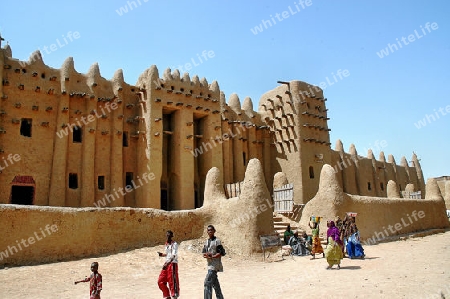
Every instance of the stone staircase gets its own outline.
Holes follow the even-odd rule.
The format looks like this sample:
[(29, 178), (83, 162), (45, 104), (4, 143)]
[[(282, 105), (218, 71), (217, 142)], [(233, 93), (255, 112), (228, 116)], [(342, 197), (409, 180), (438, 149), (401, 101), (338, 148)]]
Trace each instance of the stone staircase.
[[(285, 245), (284, 242), (284, 233), (288, 224), (290, 224), (289, 222), (285, 222), (282, 217), (275, 214), (274, 213), (273, 220), (274, 226), (274, 230), (279, 236), (282, 244)], [(326, 246), (326, 231), (325, 233), (321, 231), (319, 237), (320, 235), (320, 239), (322, 246)], [(298, 229), (298, 227), (296, 226), (291, 225), (291, 230), (294, 231)], [(311, 234), (307, 232), (309, 235)]]
[[(287, 225), (291, 224), (288, 222), (284, 222), (281, 216), (274, 215), (273, 218), (274, 226), (274, 230), (280, 237), (281, 242), (284, 246), (284, 233), (286, 229)], [(293, 231), (297, 229), (297, 227), (291, 225), (291, 230)]]

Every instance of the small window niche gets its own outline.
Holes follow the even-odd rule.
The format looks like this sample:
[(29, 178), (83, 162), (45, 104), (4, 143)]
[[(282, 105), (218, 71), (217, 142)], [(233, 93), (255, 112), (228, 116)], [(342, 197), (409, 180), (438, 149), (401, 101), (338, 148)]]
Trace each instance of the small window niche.
[(74, 126), (73, 129), (73, 143), (81, 143), (82, 141), (82, 128), (78, 126)]
[(25, 118), (21, 119), (20, 135), (27, 137), (31, 137), (32, 135), (32, 119), (26, 118)]
[(98, 176), (98, 189), (100, 190), (104, 190), (105, 188), (105, 176)]
[(69, 188), (72, 189), (77, 189), (78, 187), (78, 177), (76, 173), (69, 173)]
[(123, 141), (123, 147), (128, 147), (128, 137), (129, 139), (128, 132), (126, 131), (124, 131), (122, 135), (123, 139), (122, 137)]
[(132, 188), (133, 188), (133, 172), (126, 172), (125, 183), (125, 187), (129, 189)]
[(313, 166), (310, 166), (309, 169), (309, 175), (310, 179), (314, 179), (314, 170)]

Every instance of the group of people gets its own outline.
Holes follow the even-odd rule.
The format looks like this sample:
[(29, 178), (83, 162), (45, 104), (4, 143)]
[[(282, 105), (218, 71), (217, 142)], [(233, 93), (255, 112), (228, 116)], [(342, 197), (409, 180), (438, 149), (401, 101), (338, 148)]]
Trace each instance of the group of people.
[(336, 218), (336, 224), (340, 230), (341, 238), (344, 242), (346, 252), (349, 258), (353, 259), (355, 258), (359, 258), (363, 259), (365, 257), (364, 250), (361, 244), (360, 239), (360, 234), (356, 224), (356, 217), (348, 214), (347, 213), (343, 221), (342, 221), (338, 215)]
[(302, 256), (305, 255), (311, 255), (314, 260), (316, 254), (321, 254), (327, 259), (328, 265), (326, 269), (331, 269), (335, 264), (340, 270), (340, 263), (346, 252), (350, 259), (365, 257), (364, 250), (360, 242), (360, 235), (356, 223), (356, 219), (354, 215), (346, 214), (345, 218), (343, 222), (339, 216), (336, 217), (336, 222), (332, 220), (327, 221), (327, 243), (325, 251), (322, 246), (319, 235), (319, 222), (310, 220), (309, 225), (311, 229), (311, 239), (304, 231), (300, 239), (296, 231), (292, 231), (289, 224), (284, 234), (284, 241), (286, 245), (282, 248), (287, 250), (290, 254)]
[[(225, 250), (220, 241), (215, 235), (216, 230), (213, 225), (208, 225), (207, 230), (208, 238), (205, 243), (202, 252), (203, 257), (207, 260), (207, 267), (208, 271), (204, 283), (204, 299), (212, 299), (212, 289), (214, 289), (217, 299), (224, 299), (218, 279), (217, 272), (223, 272), (221, 257), (226, 254)], [(164, 299), (172, 299), (180, 297), (180, 290), (178, 274), (178, 243), (172, 239), (175, 234), (169, 229), (166, 233), (165, 252), (158, 252), (159, 257), (165, 257), (165, 262), (160, 273), (158, 280), (158, 285), (162, 293)], [(100, 299), (100, 293), (102, 290), (102, 277), (98, 270), (98, 263), (94, 262), (91, 266), (91, 275), (82, 280), (75, 281), (75, 285), (81, 282), (90, 282), (90, 299)]]
[[(328, 265), (326, 269), (331, 269), (335, 264), (340, 270), (340, 263), (344, 256), (346, 251), (349, 258), (364, 258), (365, 256), (361, 243), (355, 217), (347, 214), (343, 222), (338, 215), (335, 222), (331, 220), (327, 221), (327, 245), (325, 251), (322, 246), (319, 235), (319, 222), (314, 221), (308, 222), (312, 232), (310, 238), (304, 230), (300, 237), (298, 231), (292, 231), (289, 224), (284, 234), (284, 241), (286, 245), (283, 248), (288, 250), (291, 254), (300, 256), (311, 255), (314, 260), (316, 254), (322, 254), (327, 259)], [(204, 299), (212, 299), (212, 289), (214, 289), (217, 299), (224, 299), (218, 279), (217, 273), (223, 271), (221, 257), (225, 255), (225, 250), (220, 241), (215, 235), (216, 230), (213, 225), (208, 225), (207, 230), (208, 237), (203, 248), (202, 253), (203, 257), (207, 260), (207, 267), (208, 271), (204, 283)], [(158, 256), (166, 258), (158, 279), (158, 285), (162, 292), (163, 298), (168, 299), (179, 298), (180, 290), (178, 275), (178, 243), (173, 240), (174, 233), (169, 229), (166, 233), (165, 252), (158, 252)], [(75, 285), (81, 282), (90, 282), (90, 299), (100, 299), (100, 293), (102, 290), (102, 276), (98, 271), (99, 263), (95, 262), (91, 265), (91, 275), (82, 280), (75, 281)]]
[(302, 232), (300, 237), (298, 231), (292, 231), (289, 224), (284, 234), (284, 241), (286, 245), (282, 247), (289, 252), (289, 254), (301, 256), (310, 254), (312, 245), (312, 239), (305, 233), (307, 232)]

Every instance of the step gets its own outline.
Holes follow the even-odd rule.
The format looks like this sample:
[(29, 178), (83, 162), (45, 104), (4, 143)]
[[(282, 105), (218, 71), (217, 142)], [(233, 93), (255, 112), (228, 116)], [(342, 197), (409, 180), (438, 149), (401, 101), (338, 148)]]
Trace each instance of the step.
[(279, 234), (280, 236), (284, 236), (285, 230), (276, 230), (275, 228), (275, 231), (274, 229), (275, 233)]
[[(274, 227), (276, 227), (283, 228), (285, 230), (289, 224), (290, 223), (274, 223)], [(297, 229), (297, 227), (295, 226), (290, 225), (292, 231), (293, 230), (295, 229), (293, 228)]]
[[(286, 229), (286, 225), (279, 225), (275, 224), (274, 227), (274, 229), (278, 230), (282, 230), (285, 231)], [(293, 231), (297, 228), (291, 226), (291, 230)]]
[(284, 236), (285, 229), (281, 230), (274, 229), (276, 230), (274, 231), (280, 235), (280, 236)]

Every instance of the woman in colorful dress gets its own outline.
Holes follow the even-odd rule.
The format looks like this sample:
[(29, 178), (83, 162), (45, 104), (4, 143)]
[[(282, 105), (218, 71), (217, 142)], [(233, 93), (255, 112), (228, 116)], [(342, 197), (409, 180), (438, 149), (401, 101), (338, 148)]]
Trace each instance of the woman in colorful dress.
[[(344, 245), (345, 245), (345, 242), (346, 238), (344, 237), (345, 229), (344, 221), (338, 216), (336, 216), (335, 219), (335, 225), (339, 230), (340, 234), (340, 238), (344, 243)], [(342, 247), (342, 251), (344, 258), (345, 256), (345, 246)]]
[(349, 216), (347, 229), (346, 230), (346, 240), (345, 238), (346, 243), (346, 247), (347, 253), (350, 259), (359, 258), (364, 259), (365, 255), (364, 250), (360, 242), (360, 237), (358, 229), (356, 225), (356, 221), (355, 217), (353, 217)]
[(319, 230), (319, 226), (317, 222), (312, 222), (312, 226), (311, 223), (310, 221), (309, 226), (312, 230), (312, 247), (311, 251), (312, 259), (315, 259), (315, 254), (320, 254), (320, 253), (324, 254), (324, 251), (320, 241), (319, 235), (320, 231)]
[(336, 263), (338, 269), (340, 269), (340, 263), (343, 258), (342, 249), (343, 244), (340, 238), (340, 234), (339, 230), (335, 225), (334, 221), (328, 221), (327, 224), (328, 229), (327, 232), (327, 246), (325, 251), (325, 255), (327, 259), (328, 265), (326, 269), (331, 269)]

